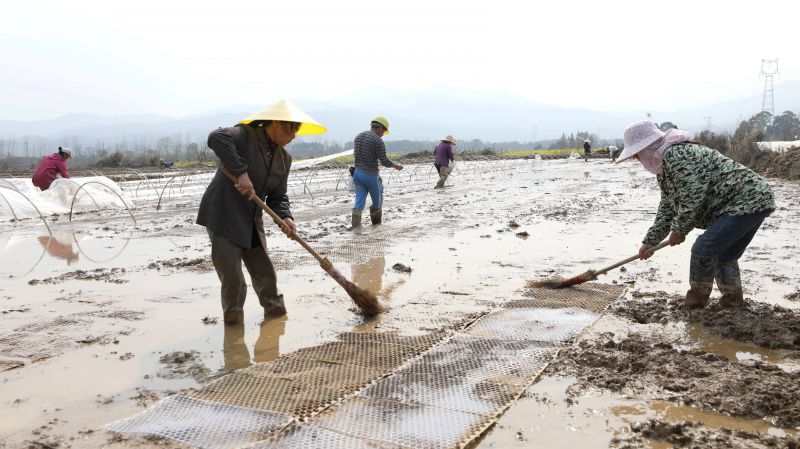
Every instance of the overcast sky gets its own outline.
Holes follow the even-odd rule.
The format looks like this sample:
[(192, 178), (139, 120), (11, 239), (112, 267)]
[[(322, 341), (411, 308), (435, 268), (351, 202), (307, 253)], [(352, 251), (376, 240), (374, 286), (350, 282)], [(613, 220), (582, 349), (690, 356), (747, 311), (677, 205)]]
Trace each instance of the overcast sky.
[(800, 2), (762, 0), (747, 3), (702, 0), (661, 2), (625, 1), (484, 1), (480, 2), (424, 0), (383, 1), (315, 0), (276, 2), (211, 3), (199, 1), (31, 1), (4, 2), (0, 38), (0, 119), (29, 120), (83, 112), (107, 114), (150, 113), (181, 116), (238, 104), (269, 104), (283, 97), (299, 103), (306, 99), (337, 102), (366, 87), (414, 91), (440, 85), (479, 91), (500, 90), (540, 102), (602, 110), (647, 109), (680, 109), (758, 94), (764, 88), (759, 73), (762, 58), (779, 58), (781, 80), (800, 79), (800, 54), (797, 22)]

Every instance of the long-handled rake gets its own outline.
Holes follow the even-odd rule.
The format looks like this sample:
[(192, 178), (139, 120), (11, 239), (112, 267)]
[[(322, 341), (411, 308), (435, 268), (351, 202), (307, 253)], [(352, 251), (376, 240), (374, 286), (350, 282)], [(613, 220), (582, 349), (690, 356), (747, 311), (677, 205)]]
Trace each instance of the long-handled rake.
[[(339, 272), (327, 258), (323, 257), (312, 248), (299, 236), (295, 233), (292, 238), (305, 248), (319, 263), (322, 268), (338, 283), (342, 286), (354, 302), (359, 308), (365, 316), (373, 316), (382, 312), (383, 308), (375, 295), (351, 282), (344, 275)], [(256, 195), (250, 199), (260, 206), (273, 220), (276, 224), (282, 228), (285, 226), (285, 222), (260, 199)], [(219, 167), (224, 174), (236, 184), (238, 182), (237, 178), (224, 167)]]
[[(551, 278), (540, 281), (529, 281), (525, 284), (527, 288), (549, 288), (554, 289), (563, 288), (584, 283), (589, 281), (596, 280), (598, 276), (639, 258), (639, 254), (636, 254), (599, 270), (589, 270), (581, 274), (568, 279), (564, 279), (560, 277)], [(649, 252), (654, 252), (663, 248), (669, 244), (666, 240), (651, 248)]]

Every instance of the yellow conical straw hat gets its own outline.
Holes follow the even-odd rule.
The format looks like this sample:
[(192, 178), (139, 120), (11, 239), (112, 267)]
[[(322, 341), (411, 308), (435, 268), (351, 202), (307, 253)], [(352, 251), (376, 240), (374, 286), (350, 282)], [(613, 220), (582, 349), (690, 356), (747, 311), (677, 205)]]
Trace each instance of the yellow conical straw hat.
[(254, 121), (261, 120), (275, 120), (302, 123), (296, 135), (310, 135), (327, 133), (327, 129), (303, 111), (293, 104), (285, 100), (281, 100), (263, 111), (254, 114), (239, 122), (242, 124), (248, 124)]

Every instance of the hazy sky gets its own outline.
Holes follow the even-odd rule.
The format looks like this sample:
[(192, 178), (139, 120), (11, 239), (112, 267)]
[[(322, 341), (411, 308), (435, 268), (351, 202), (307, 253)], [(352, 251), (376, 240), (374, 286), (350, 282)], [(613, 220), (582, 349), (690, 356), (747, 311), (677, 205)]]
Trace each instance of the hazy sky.
[(797, 21), (800, 2), (762, 0), (747, 3), (702, 0), (665, 2), (573, 0), (530, 1), (371, 1), (325, 0), (244, 2), (162, 1), (31, 1), (4, 2), (0, 37), (0, 119), (31, 120), (78, 112), (109, 114), (150, 113), (179, 116), (237, 104), (267, 104), (281, 98), (336, 101), (362, 88), (386, 88), (412, 91), (438, 85), (481, 91), (501, 90), (541, 102), (603, 110), (642, 109), (679, 109), (757, 94), (764, 88), (759, 73), (762, 58), (779, 58), (781, 80), (800, 79)]

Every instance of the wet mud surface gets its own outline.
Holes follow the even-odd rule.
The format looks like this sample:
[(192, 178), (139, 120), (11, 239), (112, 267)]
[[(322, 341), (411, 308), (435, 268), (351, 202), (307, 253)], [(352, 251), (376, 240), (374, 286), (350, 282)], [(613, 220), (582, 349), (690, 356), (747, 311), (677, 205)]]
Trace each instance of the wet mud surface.
[(41, 283), (46, 284), (55, 284), (62, 283), (68, 280), (97, 281), (123, 284), (129, 281), (122, 278), (126, 270), (123, 268), (113, 268), (109, 270), (99, 268), (92, 270), (78, 270), (71, 272), (65, 273), (56, 277), (51, 277), (43, 279), (32, 279), (28, 281), (29, 285), (36, 285)]
[[(135, 225), (126, 212), (105, 211), (101, 218), (86, 213), (71, 223), (63, 218), (50, 223), (64, 253), (56, 253), (40, 239), (48, 231), (34, 219), (2, 224), (0, 276), (0, 414), (0, 447), (68, 447), (72, 448), (183, 447), (167, 440), (120, 436), (99, 429), (102, 424), (130, 416), (173, 392), (197, 389), (226, 372), (276, 358), (282, 354), (336, 341), (343, 332), (396, 332), (400, 335), (422, 334), (467, 320), (508, 300), (523, 299), (526, 280), (579, 274), (634, 254), (658, 204), (658, 188), (653, 178), (634, 165), (615, 166), (600, 160), (527, 161), (514, 169), (460, 175), (456, 169), (444, 191), (432, 191), (436, 178), (407, 182), (410, 172), (385, 173), (384, 225), (349, 231), (352, 193), (340, 190), (291, 197), (299, 232), (349, 279), (377, 295), (386, 308), (403, 314), (367, 320), (353, 312), (353, 303), (306, 252), (267, 225), (269, 253), (287, 302), (288, 318), (266, 321), (251, 288), (245, 304), (245, 325), (233, 331), (222, 324), (217, 276), (210, 262), (208, 236), (193, 221), (202, 191), (166, 200), (158, 207), (154, 198), (137, 202)], [(797, 183), (771, 180), (780, 207), (766, 222), (741, 261), (747, 308), (735, 312), (715, 308), (716, 290), (709, 309), (684, 311), (678, 299), (685, 292), (689, 249), (697, 231), (681, 246), (666, 249), (648, 261), (632, 263), (601, 277), (598, 282), (628, 286), (629, 294), (562, 355), (473, 447), (670, 447), (789, 447), (796, 442), (798, 424), (800, 268), (794, 264), (800, 211)], [(650, 407), (655, 400), (709, 415), (676, 417)], [(716, 427), (712, 419), (739, 419)]]
[(548, 373), (575, 376), (582, 382), (573, 388), (574, 394), (579, 395), (582, 388), (597, 387), (623, 394), (651, 400), (661, 400), (745, 418), (765, 419), (782, 428), (800, 427), (800, 373), (788, 373), (771, 364), (759, 362), (732, 362), (722, 356), (700, 350), (678, 350), (666, 343), (651, 343), (635, 337), (629, 337), (617, 342), (610, 335), (593, 342), (582, 341), (577, 347), (564, 351), (556, 363), (551, 365)]
[(785, 370), (777, 363), (759, 359), (739, 360), (723, 352), (701, 349), (686, 341), (685, 335), (669, 330), (693, 324), (723, 339), (773, 349), (787, 349), (776, 362), (787, 362), (797, 356), (800, 316), (798, 311), (768, 304), (749, 301), (741, 309), (724, 309), (713, 303), (704, 309), (684, 309), (682, 296), (652, 293), (617, 302), (609, 308), (609, 315), (615, 316), (624, 327), (620, 333), (595, 329), (570, 348), (563, 351), (545, 372), (545, 376), (572, 376), (577, 380), (565, 390), (567, 402), (579, 403), (594, 391), (606, 391), (618, 396), (645, 402), (655, 401), (752, 421), (765, 421), (781, 430), (781, 436), (758, 433), (746, 428), (710, 427), (701, 421), (667, 420), (660, 417), (628, 423), (610, 443), (611, 447), (627, 448), (652, 447), (653, 441), (680, 447), (744, 448), (757, 447), (800, 447), (800, 438), (795, 429), (800, 429), (800, 369)]
[(730, 429), (711, 430), (696, 422), (669, 423), (651, 419), (646, 422), (631, 425), (631, 435), (613, 439), (610, 447), (623, 449), (647, 447), (649, 442), (653, 440), (669, 444), (673, 447), (721, 449), (729, 448), (734, 449), (767, 448), (794, 449), (800, 447), (800, 438), (794, 437), (780, 437), (758, 434), (739, 430), (735, 431)]
[(198, 351), (176, 351), (159, 357), (159, 362), (163, 364), (164, 368), (158, 372), (157, 376), (167, 379), (173, 379), (187, 377), (191, 377), (199, 383), (206, 381), (211, 372), (203, 363), (201, 355)]
[(787, 349), (800, 350), (800, 313), (796, 310), (749, 300), (743, 308), (725, 308), (714, 302), (704, 309), (688, 309), (683, 306), (683, 296), (654, 295), (637, 295), (639, 300), (627, 301), (614, 305), (611, 311), (616, 315), (630, 319), (638, 324), (678, 322), (699, 323), (710, 332), (724, 338), (751, 343), (770, 349)]

